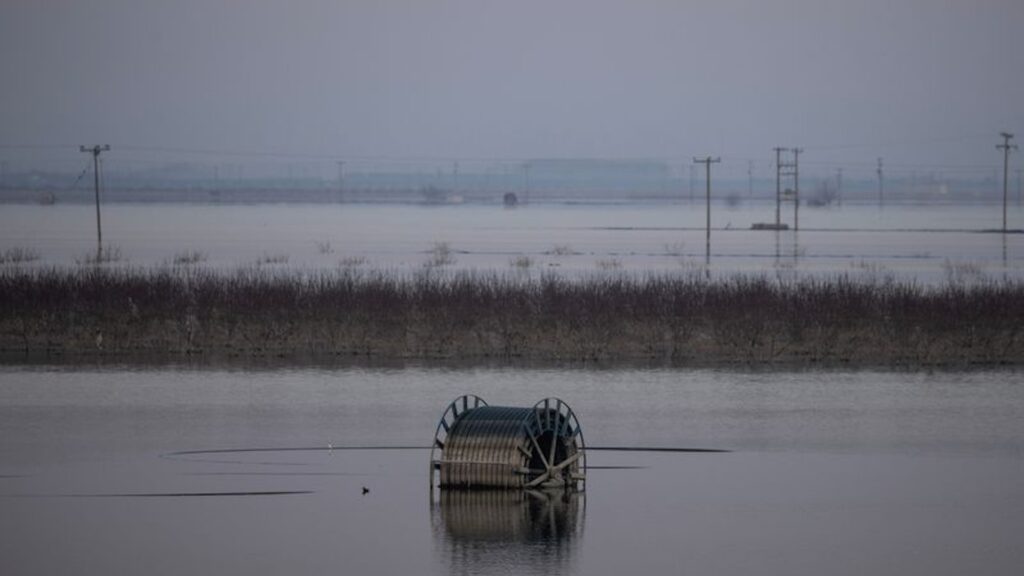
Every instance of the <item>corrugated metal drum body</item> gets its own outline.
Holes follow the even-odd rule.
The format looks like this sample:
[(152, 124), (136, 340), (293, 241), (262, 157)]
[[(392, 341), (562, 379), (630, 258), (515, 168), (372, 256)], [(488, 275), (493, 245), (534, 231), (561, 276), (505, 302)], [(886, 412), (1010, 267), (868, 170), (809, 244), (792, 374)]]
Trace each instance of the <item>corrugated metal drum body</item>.
[(527, 420), (533, 416), (532, 410), (527, 408), (483, 406), (464, 413), (449, 430), (446, 445), (442, 453), (440, 472), (441, 486), (464, 487), (518, 488), (523, 487), (525, 475), (522, 470), (526, 469), (529, 439), (523, 430)]

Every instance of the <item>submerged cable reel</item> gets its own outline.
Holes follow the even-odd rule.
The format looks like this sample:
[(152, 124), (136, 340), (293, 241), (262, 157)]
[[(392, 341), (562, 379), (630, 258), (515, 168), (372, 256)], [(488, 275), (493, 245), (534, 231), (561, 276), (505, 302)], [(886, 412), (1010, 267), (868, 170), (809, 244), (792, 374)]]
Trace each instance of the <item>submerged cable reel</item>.
[(586, 459), (584, 439), (578, 419), (570, 407), (559, 398), (545, 398), (530, 408), (490, 406), (477, 395), (463, 395), (450, 403), (437, 425), (430, 458), (430, 487), (469, 489), (532, 489), (553, 488), (574, 489), (585, 482)]

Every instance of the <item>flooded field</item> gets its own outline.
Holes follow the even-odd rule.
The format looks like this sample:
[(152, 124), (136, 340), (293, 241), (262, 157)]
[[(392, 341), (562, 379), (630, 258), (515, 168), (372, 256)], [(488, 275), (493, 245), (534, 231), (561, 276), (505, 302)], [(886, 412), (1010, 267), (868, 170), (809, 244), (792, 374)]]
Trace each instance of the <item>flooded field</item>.
[[(532, 273), (547, 271), (577, 273), (694, 271), (705, 266), (704, 206), (700, 204), (561, 205), (539, 204), (509, 209), (494, 205), (429, 206), (353, 204), (275, 204), (255, 205), (113, 204), (103, 207), (104, 242), (118, 255), (117, 265), (148, 266), (179, 263), (229, 269), (252, 265), (290, 269), (362, 268), (407, 271), (434, 265), (455, 269)], [(983, 233), (1001, 226), (1001, 209), (996, 206), (850, 206), (800, 210), (800, 232), (752, 231), (753, 223), (774, 221), (774, 204), (747, 203), (737, 206), (713, 205), (710, 272), (717, 275), (744, 273), (886, 276), (930, 282), (943, 281), (952, 276), (1020, 278), (1024, 259), (1024, 235)], [(96, 251), (95, 208), (90, 205), (59, 204), (54, 206), (6, 205), (0, 210), (0, 251), (23, 247), (39, 257), (31, 265), (75, 265)], [(1014, 205), (1010, 214), (1010, 228), (1020, 228), (1022, 210)], [(782, 221), (792, 223), (792, 212), (785, 212)]]
[[(875, 576), (1016, 576), (1024, 572), (1024, 113), (1024, 2), (592, 1), (264, 1), (8, 1), (0, 11), (0, 359), (0, 576), (129, 575)], [(493, 408), (438, 422), (454, 399), (474, 393)], [(478, 482), (531, 487), (503, 493), (440, 490), (440, 484)], [(584, 430), (587, 453), (563, 441)], [(585, 490), (566, 490), (584, 467)], [(555, 409), (530, 409), (555, 396)]]
[[(692, 368), (391, 365), (261, 365), (262, 359), (209, 365), (33, 364), (22, 358), (0, 370), (0, 573), (119, 573), (586, 574), (661, 573), (734, 574), (1015, 574), (1024, 559), (1018, 536), (1024, 529), (1024, 389), (1015, 370), (948, 372), (710, 370)], [(705, 270), (703, 205), (536, 205), (510, 209), (488, 206), (114, 204), (104, 207), (104, 239), (117, 267), (191, 266), (228, 271), (251, 267), (286, 272), (365, 269), (406, 273), (430, 268), (523, 274), (691, 273)], [(842, 275), (928, 284), (1023, 277), (1024, 235), (991, 234), (999, 216), (992, 207), (848, 207), (803, 211), (800, 232), (751, 231), (751, 224), (773, 219), (769, 205), (715, 206), (709, 273), (720, 278), (737, 273), (793, 277)], [(590, 447), (587, 489), (580, 493), (432, 493), (428, 485), (428, 446), (439, 415), (450, 399), (473, 392), (495, 405), (526, 406), (549, 395), (564, 398), (580, 417)], [(34, 258), (4, 266), (80, 267), (96, 247), (92, 205), (7, 206), (0, 210), (0, 254), (18, 248)], [(666, 448), (715, 449), (707, 453), (655, 451)]]
[[(1016, 574), (1024, 559), (1018, 536), (1024, 528), (1024, 388), (1016, 371), (937, 372), (817, 371), (793, 372), (671, 369), (400, 365), (367, 367), (349, 366), (21, 365), (0, 367), (0, 571), (8, 574), (143, 573), (551, 574), (693, 573), (704, 574)], [(431, 494), (428, 485), (428, 446), (438, 417), (451, 399), (470, 391), (497, 405), (526, 406), (545, 396), (562, 396), (581, 418), (591, 452), (585, 493)], [(624, 451), (621, 448), (720, 448), (722, 454)]]

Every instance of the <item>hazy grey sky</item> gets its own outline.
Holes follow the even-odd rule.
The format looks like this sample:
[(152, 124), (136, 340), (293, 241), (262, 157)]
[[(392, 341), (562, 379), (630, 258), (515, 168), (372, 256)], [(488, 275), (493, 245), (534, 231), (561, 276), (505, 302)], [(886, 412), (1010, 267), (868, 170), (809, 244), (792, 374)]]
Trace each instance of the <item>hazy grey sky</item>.
[(514, 158), (533, 157), (681, 158), (710, 153), (733, 159), (767, 159), (774, 145), (804, 145), (808, 158), (865, 162), (884, 155), (888, 161), (927, 164), (997, 164), (996, 135), (1001, 130), (1024, 131), (1024, 3), (1020, 0), (937, 0), (511, 1), (3, 0), (0, 9), (0, 144), (145, 146), (398, 157)]

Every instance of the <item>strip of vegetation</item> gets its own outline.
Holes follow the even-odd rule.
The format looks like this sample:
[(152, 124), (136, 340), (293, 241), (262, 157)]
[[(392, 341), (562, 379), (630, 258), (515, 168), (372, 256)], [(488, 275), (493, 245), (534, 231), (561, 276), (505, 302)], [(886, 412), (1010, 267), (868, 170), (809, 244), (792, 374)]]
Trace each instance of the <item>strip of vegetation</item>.
[(35, 251), (29, 248), (17, 247), (12, 247), (0, 253), (0, 265), (5, 264), (19, 264), (33, 262), (39, 259), (39, 254)]
[(587, 279), (446, 273), (431, 269), (411, 275), (349, 269), (310, 275), (254, 268), (227, 274), (188, 266), (162, 269), (8, 269), (0, 271), (0, 351), (34, 353), (305, 355), (365, 355), (402, 358), (455, 358), (492, 357), (577, 360), (654, 359), (703, 363), (819, 362), (864, 365), (907, 365), (1024, 364), (1024, 284), (1017, 282), (952, 283), (939, 287), (840, 278), (783, 282), (765, 277), (738, 277), (710, 282), (696, 275), (631, 276), (623, 274), (600, 275)]

